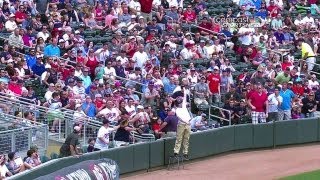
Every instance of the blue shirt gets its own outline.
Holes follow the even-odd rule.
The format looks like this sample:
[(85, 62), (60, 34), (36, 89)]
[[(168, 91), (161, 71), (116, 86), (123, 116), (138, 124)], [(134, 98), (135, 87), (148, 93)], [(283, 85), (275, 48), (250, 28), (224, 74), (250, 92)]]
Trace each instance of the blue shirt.
[(283, 99), (283, 101), (280, 108), (282, 110), (290, 110), (291, 108), (291, 101), (293, 97), (294, 99), (295, 95), (290, 89), (288, 89), (284, 91), (282, 90), (280, 91), (280, 95)]
[(164, 92), (168, 94), (172, 94), (174, 90), (176, 87), (176, 85), (172, 84), (169, 82), (170, 83), (165, 83), (164, 86)]
[(53, 56), (60, 57), (60, 48), (57, 46), (49, 45), (45, 47), (44, 50), (44, 56)]
[(96, 108), (94, 104), (92, 103), (90, 103), (90, 105), (86, 102), (85, 101), (82, 105), (82, 110), (85, 111), (85, 110), (88, 106), (89, 105), (90, 106), (86, 114), (87, 116), (91, 117), (95, 117), (96, 113)]
[(37, 64), (33, 65), (32, 69), (33, 73), (39, 76), (41, 76), (44, 71), (45, 73), (45, 69), (46, 70), (44, 65), (42, 64)]
[(27, 66), (31, 69), (33, 66), (34, 65), (36, 64), (36, 57), (35, 56), (27, 55), (24, 57), (26, 58)]

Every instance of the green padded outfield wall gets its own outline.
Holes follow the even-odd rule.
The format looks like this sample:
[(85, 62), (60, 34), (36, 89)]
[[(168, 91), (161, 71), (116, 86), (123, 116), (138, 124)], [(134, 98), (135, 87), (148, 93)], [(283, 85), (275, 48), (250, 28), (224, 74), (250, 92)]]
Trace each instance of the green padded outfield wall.
[[(191, 159), (195, 159), (205, 157), (235, 150), (239, 150), (257, 148), (269, 148), (284, 145), (306, 143), (320, 141), (320, 119), (310, 118), (308, 119), (294, 120), (254, 125), (250, 124), (224, 127), (200, 132), (193, 133), (190, 138), (190, 143), (189, 154)], [(43, 164), (41, 167), (30, 170), (17, 175), (14, 179), (24, 180), (25, 178), (32, 179), (36, 178), (40, 176), (54, 172), (60, 169), (65, 168), (79, 162), (87, 160), (94, 160), (102, 158), (107, 158), (115, 160), (119, 164), (121, 174), (167, 165), (169, 157), (173, 155), (173, 150), (175, 142), (175, 138), (168, 138), (149, 143), (142, 143), (98, 152), (88, 153), (78, 158), (69, 157), (60, 159), (53, 160)]]

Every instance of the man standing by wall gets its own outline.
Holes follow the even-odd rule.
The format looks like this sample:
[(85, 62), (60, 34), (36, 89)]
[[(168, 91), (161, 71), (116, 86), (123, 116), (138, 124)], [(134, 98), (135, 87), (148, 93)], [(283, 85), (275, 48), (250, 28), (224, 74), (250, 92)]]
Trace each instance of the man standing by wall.
[(268, 113), (268, 121), (278, 121), (279, 119), (279, 107), (281, 106), (283, 99), (280, 95), (280, 88), (278, 87), (276, 87), (273, 93), (268, 96), (268, 108), (269, 106)]
[(177, 105), (176, 111), (176, 115), (179, 119), (178, 125), (177, 128), (177, 135), (174, 150), (174, 155), (176, 156), (178, 155), (180, 151), (181, 145), (183, 142), (183, 155), (186, 160), (188, 159), (188, 155), (189, 141), (191, 129), (190, 125), (191, 117), (189, 112), (187, 108), (186, 98), (186, 94), (184, 92), (184, 96), (183, 99), (179, 98), (176, 101), (176, 107)]
[(291, 90), (287, 88), (287, 83), (283, 83), (282, 86), (282, 90), (280, 91), (280, 95), (283, 99), (283, 101), (280, 107), (279, 116), (280, 116), (279, 119), (282, 120), (290, 120), (291, 118), (291, 116), (292, 100), (295, 96), (295, 95)]
[(248, 99), (248, 104), (250, 108), (251, 106), (252, 111), (251, 113), (252, 123), (254, 124), (258, 124), (260, 120), (260, 122), (265, 123), (268, 116), (268, 103), (267, 99), (268, 97), (266, 93), (264, 92), (261, 84), (258, 84), (257, 86), (257, 90), (253, 92), (250, 95)]

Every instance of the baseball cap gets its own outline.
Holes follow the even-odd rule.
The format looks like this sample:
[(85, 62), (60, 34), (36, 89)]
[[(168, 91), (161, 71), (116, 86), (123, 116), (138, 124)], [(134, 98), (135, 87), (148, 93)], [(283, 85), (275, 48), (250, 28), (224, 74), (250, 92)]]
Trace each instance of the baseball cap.
[(143, 109), (145, 108), (141, 105), (139, 105), (138, 104), (137, 109)]
[(74, 130), (78, 132), (82, 129), (78, 126), (74, 126)]
[(97, 94), (96, 93), (95, 98), (101, 98), (103, 96), (101, 94)]

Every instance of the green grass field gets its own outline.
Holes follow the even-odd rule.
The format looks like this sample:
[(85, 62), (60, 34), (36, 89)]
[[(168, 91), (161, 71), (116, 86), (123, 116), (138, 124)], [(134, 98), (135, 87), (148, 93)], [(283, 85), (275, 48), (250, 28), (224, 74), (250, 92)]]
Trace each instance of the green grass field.
[(320, 170), (314, 170), (316, 171), (307, 172), (295, 175), (282, 178), (279, 180), (320, 180)]

